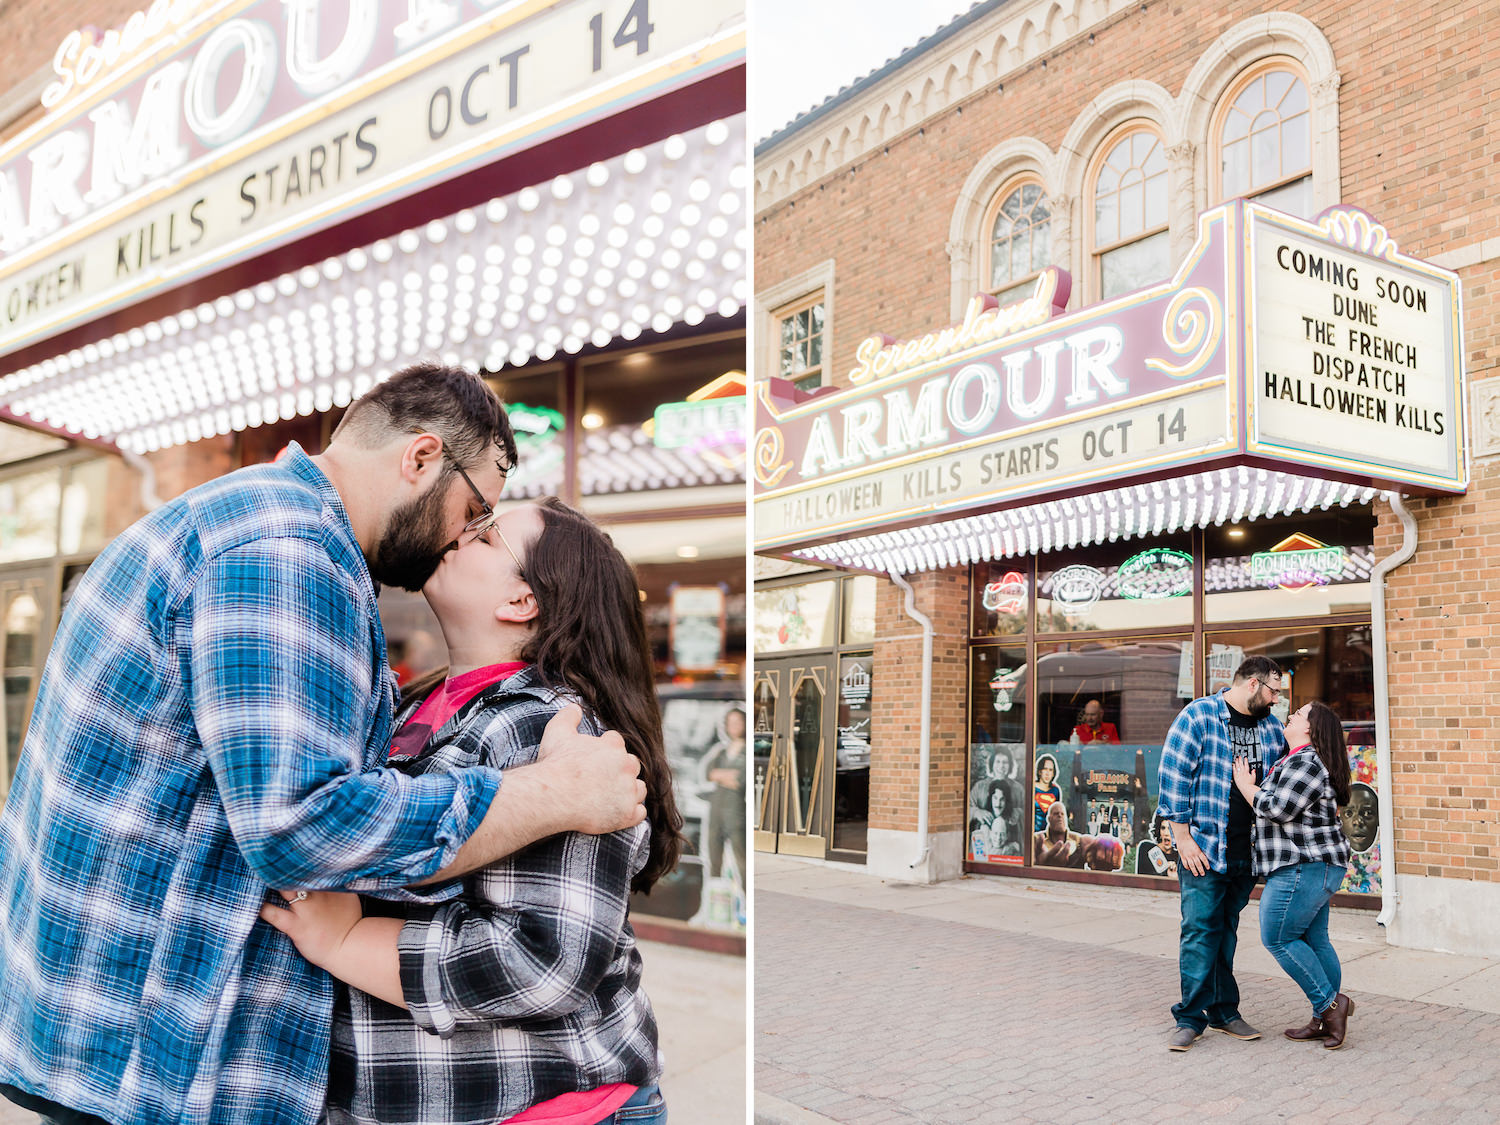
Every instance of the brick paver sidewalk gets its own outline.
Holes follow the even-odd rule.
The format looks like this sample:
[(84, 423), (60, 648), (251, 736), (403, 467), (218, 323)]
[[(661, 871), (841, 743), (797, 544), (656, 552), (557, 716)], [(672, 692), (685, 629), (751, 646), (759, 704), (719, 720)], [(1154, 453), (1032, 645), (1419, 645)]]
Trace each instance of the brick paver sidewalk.
[[(765, 889), (758, 875), (755, 905), (755, 1018), (753, 1043), (757, 1122), (790, 1125), (829, 1120), (848, 1124), (1215, 1121), (1492, 1123), (1500, 1120), (1500, 1013), (1351, 990), (1357, 1002), (1346, 1049), (1336, 1052), (1283, 1039), (1280, 1030), (1306, 1021), (1305, 1001), (1287, 977), (1266, 973), (1251, 914), (1240, 926), (1243, 960), (1262, 967), (1239, 971), (1245, 1017), (1268, 1034), (1258, 1042), (1241, 1042), (1211, 1032), (1185, 1055), (1165, 1050), (1178, 983), (1174, 957), (1120, 948), (1135, 933), (1171, 941), (1172, 918), (1110, 909), (1032, 903), (1010, 896), (913, 887), (911, 908), (858, 905), (891, 890), (870, 878), (871, 892), (832, 902), (811, 887), (798, 894)], [(990, 920), (1009, 911), (1033, 922), (966, 924), (965, 913)]]

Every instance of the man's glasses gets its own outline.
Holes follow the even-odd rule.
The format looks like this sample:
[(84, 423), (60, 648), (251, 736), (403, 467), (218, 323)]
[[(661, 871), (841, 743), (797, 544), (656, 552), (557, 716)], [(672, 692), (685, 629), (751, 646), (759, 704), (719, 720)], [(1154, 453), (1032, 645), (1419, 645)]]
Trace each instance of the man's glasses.
[[(487, 532), (494, 524), (498, 517), (492, 506), (486, 499), (459, 462), (455, 459), (444, 444), (441, 451), (443, 457), (455, 470), (473, 494), (482, 514), (466, 523), (461, 530), (457, 542), (461, 544), (469, 542)], [(431, 431), (413, 427), (409, 432), (420, 435), (426, 434)]]
[(1274, 700), (1282, 695), (1283, 688), (1275, 687), (1257, 678), (1256, 682), (1270, 692)]
[(498, 515), (460, 464), (447, 453), (445, 448), (443, 454), (471, 491), (483, 514), (466, 523), (460, 533), (459, 539), (461, 543), (467, 543), (481, 536), (496, 525)]
[(460, 534), (458, 542), (461, 546), (482, 537), (492, 530), (512, 557), (516, 565), (518, 574), (524, 574), (524, 567), (518, 555), (505, 537), (498, 525), (499, 516), (488, 503), (460, 465), (450, 457), (449, 461), (471, 490), (483, 510), (483, 514), (466, 524)]

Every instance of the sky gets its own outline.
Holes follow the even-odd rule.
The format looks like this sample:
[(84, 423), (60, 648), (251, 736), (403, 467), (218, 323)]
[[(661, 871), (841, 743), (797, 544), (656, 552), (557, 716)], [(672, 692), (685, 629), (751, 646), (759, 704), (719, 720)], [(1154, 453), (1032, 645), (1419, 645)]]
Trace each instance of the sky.
[(750, 59), (751, 135), (757, 143), (795, 118), (967, 11), (973, 0), (752, 0), (750, 6)]

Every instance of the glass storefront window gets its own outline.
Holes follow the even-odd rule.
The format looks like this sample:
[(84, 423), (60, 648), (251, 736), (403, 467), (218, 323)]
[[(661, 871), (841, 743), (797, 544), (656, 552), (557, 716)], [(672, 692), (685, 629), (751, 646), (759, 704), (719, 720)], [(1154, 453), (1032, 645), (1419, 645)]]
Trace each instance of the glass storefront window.
[(843, 584), (843, 623), (842, 628), (844, 644), (872, 644), (876, 633), (875, 618), (878, 581), (874, 576), (864, 575), (845, 580)]
[(1177, 637), (1139, 638), (1038, 643), (1036, 667), (1036, 757), (1034, 765), (1032, 861), (1034, 865), (1126, 874), (1165, 875), (1152, 861), (1155, 848), (1142, 845), (1152, 837), (1162, 743), (1176, 715), (1193, 696), (1190, 642)]
[(534, 371), (488, 377), (487, 381), (504, 403), (517, 441), (518, 465), (507, 477), (503, 498), (521, 500), (562, 493), (567, 449), (564, 431), (564, 405), (562, 399), (562, 368), (553, 366)]
[(976, 637), (995, 637), (1025, 634), (1030, 602), (1030, 562), (1026, 559), (1012, 559), (978, 564), (971, 569), (971, 634)]
[(1368, 613), (1370, 609), (1370, 575), (1374, 562), (1373, 536), (1376, 519), (1369, 508), (1350, 508), (1295, 517), (1207, 528), (1205, 534), (1205, 622), (1261, 621), (1279, 617), (1311, 617), (1342, 613)]
[(836, 620), (834, 609), (839, 582), (826, 581), (756, 591), (754, 605), (755, 653), (762, 654), (816, 648), (834, 647)]
[(106, 502), (110, 462), (101, 458), (74, 465), (65, 470), (66, 483), (62, 491), (59, 551), (65, 555), (90, 554), (102, 549), (109, 539), (106, 533)]
[(862, 852), (867, 851), (873, 679), (873, 657), (869, 654), (841, 657), (839, 664), (838, 721), (832, 848)]
[(1084, 549), (1049, 554), (1038, 558), (1036, 598), (1036, 626), (1038, 633), (1062, 633), (1137, 628), (1157, 628), (1192, 625), (1194, 566), (1190, 537), (1183, 535), (1149, 540), (1135, 540), (1094, 545)]
[(51, 557), (56, 554), (61, 483), (61, 470), (55, 468), (11, 478), (0, 483), (0, 563), (6, 563)]
[(774, 691), (769, 682), (762, 681), (756, 685), (753, 706), (752, 739), (754, 764), (752, 806), (753, 826), (758, 830), (769, 830), (764, 802), (775, 737), (775, 720), (776, 700)]
[(973, 861), (1021, 865), (1026, 845), (1031, 836), (1029, 803), (1024, 800), (1026, 742), (1027, 670), (1024, 647), (976, 646), (971, 653), (970, 699), (971, 725), (968, 804), (966, 837), (968, 858)]
[(745, 479), (746, 399), (743, 393), (697, 399), (693, 398), (727, 375), (738, 376), (742, 388), (745, 363), (744, 336), (608, 357), (581, 364), (582, 408), (579, 420), (583, 433), (578, 462), (579, 489), (583, 496), (635, 493), (670, 488), (742, 483)]
[(13, 777), (28, 719), (28, 708), (40, 673), (39, 660), (46, 658), (42, 644), (43, 609), (38, 597), (43, 596), (43, 584), (37, 579), (21, 579), (18, 585), (8, 581), (0, 594), (4, 617), (3, 652), (3, 704), (4, 748), (4, 776), (0, 780), (0, 799), (4, 796)]

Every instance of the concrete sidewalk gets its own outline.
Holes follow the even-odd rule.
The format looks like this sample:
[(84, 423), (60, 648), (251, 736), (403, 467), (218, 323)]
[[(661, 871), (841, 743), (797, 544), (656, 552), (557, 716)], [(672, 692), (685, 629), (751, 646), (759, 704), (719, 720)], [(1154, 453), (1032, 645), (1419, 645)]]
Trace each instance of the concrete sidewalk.
[(755, 1120), (758, 1125), (888, 1125), (956, 1123), (1227, 1121), (1493, 1123), (1500, 1118), (1500, 969), (1498, 961), (1388, 947), (1371, 911), (1335, 910), (1330, 929), (1345, 968), (1344, 989), (1357, 1003), (1344, 1051), (1284, 1040), (1280, 1030), (1306, 1022), (1307, 1003), (1259, 942), (1257, 903), (1242, 914), (1236, 970), (1244, 1017), (1267, 1034), (1257, 1042), (1240, 1042), (1211, 1032), (1186, 1054), (1167, 1052), (1171, 1005), (1179, 996), (1177, 966), (1178, 900), (1174, 893), (977, 876), (929, 886), (886, 883), (857, 868), (757, 854), (755, 872)]
[[(745, 1036), (746, 1020), (746, 962), (743, 957), (708, 952), (655, 942), (640, 942), (644, 967), (644, 983), (657, 1015), (666, 1067), (662, 1082), (672, 1121), (697, 1125), (743, 1125), (745, 1118), (747, 1059)], [(35, 1125), (40, 1119), (0, 1097), (0, 1125)]]

